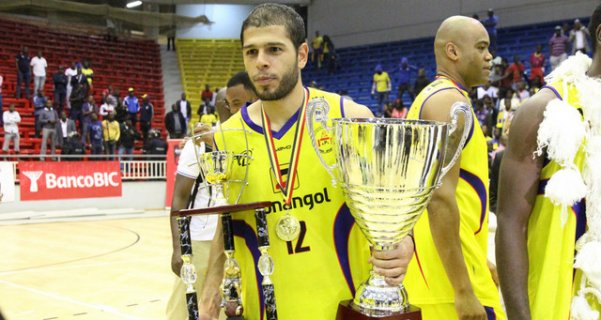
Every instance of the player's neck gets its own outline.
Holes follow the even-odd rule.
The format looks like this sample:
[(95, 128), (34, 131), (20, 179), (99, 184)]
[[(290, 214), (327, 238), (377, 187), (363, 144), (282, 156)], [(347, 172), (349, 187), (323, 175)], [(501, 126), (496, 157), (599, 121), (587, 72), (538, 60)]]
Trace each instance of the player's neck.
[(601, 52), (599, 53), (595, 53), (591, 65), (587, 71), (587, 75), (590, 77), (601, 78)]
[(469, 88), (462, 76), (457, 72), (457, 71), (439, 67), (437, 70), (437, 76), (441, 76), (449, 79), (455, 82), (460, 85), (461, 85), (462, 88)]
[(280, 130), (286, 123), (296, 112), (300, 107), (303, 102), (305, 92), (301, 81), (298, 81), (296, 85), (290, 93), (285, 97), (279, 100), (267, 101), (259, 101), (263, 106), (263, 108), (269, 119), (271, 128), (274, 132)]

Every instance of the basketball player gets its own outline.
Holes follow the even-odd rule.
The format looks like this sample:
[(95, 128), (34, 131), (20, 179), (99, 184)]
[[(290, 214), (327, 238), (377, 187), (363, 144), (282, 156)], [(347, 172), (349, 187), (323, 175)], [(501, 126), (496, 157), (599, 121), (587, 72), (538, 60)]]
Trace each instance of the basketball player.
[(227, 84), (225, 104), (216, 104), (216, 108), (219, 115), (219, 119), (221, 123), (225, 122), (229, 117), (237, 112), (248, 103), (256, 101), (256, 96), (251, 82), (247, 72), (241, 71), (231, 77)]
[[(581, 237), (584, 232), (598, 234), (599, 224), (587, 219), (597, 207), (598, 195), (590, 191), (599, 181), (587, 179), (588, 190), (594, 197), (588, 196), (567, 207), (564, 213), (560, 205), (556, 206), (546, 196), (546, 190), (554, 176), (563, 166), (545, 150), (537, 155), (540, 124), (545, 120), (551, 101), (558, 99), (568, 104), (561, 105), (567, 111), (577, 110), (576, 119), (590, 119), (592, 107), (586, 101), (598, 104), (599, 100), (590, 96), (601, 91), (599, 81), (601, 77), (601, 5), (595, 9), (590, 21), (589, 28), (592, 40), (593, 56), (592, 61), (585, 55), (572, 57), (565, 61), (546, 79), (548, 84), (519, 108), (512, 121), (508, 143), (501, 166), (498, 207), (498, 227), (496, 241), (496, 252), (503, 295), (509, 318), (521, 320), (540, 319), (598, 319), (601, 308), (593, 295), (587, 296), (575, 296), (586, 282), (582, 281), (583, 273), (574, 266), (575, 241), (579, 240), (579, 255), (587, 237)], [(584, 171), (585, 163), (590, 162), (590, 150), (581, 147), (574, 156), (574, 169), (584, 177), (587, 172), (595, 172), (598, 163)], [(587, 123), (591, 130), (582, 145), (599, 138), (598, 120)], [(555, 132), (565, 135), (565, 128), (572, 132), (568, 122), (562, 122)], [(582, 316), (580, 307), (589, 308), (587, 317)], [(599, 267), (597, 259), (595, 267), (598, 275)], [(570, 193), (565, 189), (560, 192)]]
[[(473, 113), (473, 121), (468, 139), (457, 162), (443, 178), (441, 187), (434, 192), (430, 203), (414, 229), (416, 257), (411, 263), (404, 283), (408, 290), (410, 302), (422, 308), (423, 320), (454, 319), (505, 319), (500, 303), (500, 297), (487, 264), (488, 226), (488, 176), (486, 139)], [(434, 48), (437, 67), (437, 78), (417, 95), (408, 114), (408, 119), (420, 119), (450, 122), (450, 109), (455, 102), (470, 104), (468, 92), (472, 87), (485, 84), (489, 75), (492, 57), (488, 50), (489, 38), (485, 29), (479, 21), (469, 17), (453, 16), (442, 22), (436, 34)], [(462, 133), (463, 123), (457, 131)]]
[[(383, 275), (388, 283), (395, 285), (401, 282), (413, 251), (413, 244), (409, 236), (391, 251), (370, 253), (368, 242), (355, 225), (340, 188), (332, 188), (330, 176), (320, 164), (304, 125), (304, 110), (309, 100), (320, 97), (326, 100), (330, 107), (328, 118), (351, 117), (374, 117), (366, 107), (343, 99), (336, 94), (303, 87), (300, 72), (307, 62), (309, 53), (303, 20), (292, 8), (277, 4), (264, 4), (256, 7), (242, 24), (241, 39), (244, 64), (260, 100), (243, 109), (223, 124), (223, 128), (245, 128), (248, 132), (249, 148), (253, 158), (248, 175), (248, 183), (240, 202), (273, 201), (272, 206), (267, 209), (267, 219), (271, 245), (269, 251), (275, 264), (275, 273), (270, 277), (274, 284), (278, 318), (283, 319), (295, 319), (328, 320), (335, 319), (337, 307), (341, 300), (351, 299), (359, 283), (369, 277), (369, 260), (374, 264), (374, 270)], [(258, 249), (253, 212), (233, 213), (236, 254), (242, 273), (242, 291), (245, 319), (261, 319), (265, 313), (261, 288), (262, 277), (257, 270)], [(203, 311), (206, 318), (215, 317), (220, 300), (218, 288), (223, 276), (223, 241), (218, 228), (211, 254), (209, 271), (203, 292)], [(226, 135), (227, 150), (238, 154), (247, 150), (241, 139), (230, 138)], [(298, 221), (298, 234), (290, 236), (279, 228), (281, 221)], [(326, 145), (322, 145), (326, 157), (333, 157), (333, 152)], [(224, 145), (215, 138), (219, 150)], [(288, 205), (284, 193), (292, 199)]]
[[(189, 139), (184, 145), (179, 159), (174, 189), (171, 211), (177, 211), (184, 208), (200, 208), (208, 206), (210, 197), (204, 183), (199, 177), (200, 172), (197, 162), (197, 154), (205, 153), (205, 146), (206, 142), (196, 145)], [(206, 275), (211, 244), (217, 224), (217, 215), (212, 216), (192, 216), (190, 224), (190, 231), (192, 242), (193, 258), (192, 262), (199, 276), (194, 286), (199, 295)], [(188, 319), (187, 307), (185, 297), (185, 285), (179, 277), (182, 264), (179, 236), (179, 231), (176, 218), (171, 218), (171, 224), (173, 251), (171, 263), (172, 270), (177, 277), (175, 281), (174, 288), (167, 306), (167, 319), (182, 320)], [(257, 100), (246, 71), (235, 74), (228, 82), (227, 89), (219, 93), (216, 99), (216, 105), (230, 105), (229, 110), (235, 113), (247, 102)], [(209, 143), (213, 140), (208, 139)]]

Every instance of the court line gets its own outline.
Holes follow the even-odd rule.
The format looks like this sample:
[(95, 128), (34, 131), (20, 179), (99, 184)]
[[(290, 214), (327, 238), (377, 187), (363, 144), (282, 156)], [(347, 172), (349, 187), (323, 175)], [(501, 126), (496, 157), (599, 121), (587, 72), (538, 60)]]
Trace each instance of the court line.
[(61, 301), (85, 307), (97, 310), (102, 312), (106, 312), (113, 315), (120, 316), (124, 319), (131, 320), (144, 320), (144, 318), (140, 318), (121, 312), (117, 308), (110, 306), (99, 304), (93, 304), (84, 302), (68, 297), (62, 295), (57, 293), (49, 292), (25, 286), (0, 279), (0, 283), (20, 289), (28, 291), (42, 296)]
[(142, 237), (138, 233), (132, 230), (126, 228), (114, 226), (107, 226), (109, 227), (124, 230), (134, 234), (136, 238), (133, 242), (123, 247), (118, 248), (110, 251), (99, 254), (76, 259), (63, 261), (49, 264), (33, 266), (26, 267), (6, 270), (0, 271), (0, 275), (10, 272), (21, 271), (33, 269), (39, 269), (47, 267), (55, 266), (81, 261), (100, 257), (108, 255), (122, 251), (131, 247), (138, 243)]

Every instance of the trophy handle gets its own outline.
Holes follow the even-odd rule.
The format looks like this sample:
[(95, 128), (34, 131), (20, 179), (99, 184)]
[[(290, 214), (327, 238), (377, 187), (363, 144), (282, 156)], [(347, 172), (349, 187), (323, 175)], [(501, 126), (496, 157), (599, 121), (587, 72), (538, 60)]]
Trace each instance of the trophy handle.
[(333, 131), (331, 127), (327, 124), (329, 109), (329, 104), (322, 98), (316, 98), (309, 101), (307, 108), (306, 121), (308, 129), (308, 133), (311, 139), (312, 145), (320, 161), (331, 177), (333, 186), (336, 186), (336, 178), (334, 172), (336, 165), (329, 165), (322, 156), (315, 136), (314, 121), (321, 123), (322, 127), (331, 135)]
[(459, 125), (459, 114), (462, 114), (464, 119), (464, 124), (460, 142), (457, 147), (453, 156), (447, 164), (442, 168), (440, 177), (439, 178), (439, 184), (442, 179), (455, 163), (459, 157), (470, 134), (472, 128), (473, 122), (473, 118), (472, 114), (471, 107), (464, 102), (457, 102), (452, 105), (450, 116), (451, 114), (451, 122), (449, 132), (449, 136), (454, 133), (457, 129)]

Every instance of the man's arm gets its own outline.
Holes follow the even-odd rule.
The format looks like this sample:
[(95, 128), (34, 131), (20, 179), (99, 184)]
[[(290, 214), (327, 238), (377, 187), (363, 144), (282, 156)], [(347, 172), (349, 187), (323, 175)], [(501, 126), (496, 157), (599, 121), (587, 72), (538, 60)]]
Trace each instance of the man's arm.
[[(428, 215), (431, 234), (449, 280), (454, 290), (455, 296), (455, 307), (460, 319), (486, 319), (485, 310), (476, 296), (472, 287), (461, 246), (460, 231), (460, 213), (456, 198), (456, 190), (459, 178), (461, 156), (442, 179), (442, 184), (433, 194), (428, 207)], [(439, 121), (450, 122), (450, 113), (452, 105), (458, 101), (467, 102), (465, 97), (455, 90), (445, 90), (431, 97), (422, 110), (422, 119)], [(459, 123), (457, 132), (463, 132), (463, 123)], [(476, 121), (473, 125), (477, 125)]]
[[(193, 185), (194, 185), (195, 179), (190, 178), (177, 173), (175, 181), (171, 206), (171, 212), (175, 212), (187, 208), (188, 202)], [(170, 221), (173, 252), (172, 250), (171, 269), (178, 277), (180, 274), (180, 270), (182, 265), (180, 244), (179, 239), (180, 234), (178, 225), (177, 218), (171, 216)]]
[(223, 278), (225, 258), (225, 253), (223, 243), (223, 237), (221, 219), (219, 219), (215, 235), (212, 241), (211, 250), (209, 257), (207, 273), (200, 298), (201, 302), (200, 309), (202, 319), (213, 319), (218, 317), (221, 303), (221, 295), (220, 288)]
[(508, 319), (530, 320), (530, 313), (528, 295), (528, 273), (527, 230), (528, 222), (538, 189), (540, 172), (543, 161), (542, 157), (534, 157), (533, 153), (537, 148), (537, 133), (539, 125), (543, 118), (543, 114), (546, 104), (555, 96), (549, 90), (544, 89), (520, 106), (514, 117), (511, 125), (508, 146), (504, 153), (503, 159), (501, 163), (497, 210), (498, 225), (496, 237), (496, 256), (501, 287), (507, 310)]

